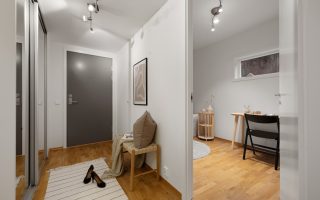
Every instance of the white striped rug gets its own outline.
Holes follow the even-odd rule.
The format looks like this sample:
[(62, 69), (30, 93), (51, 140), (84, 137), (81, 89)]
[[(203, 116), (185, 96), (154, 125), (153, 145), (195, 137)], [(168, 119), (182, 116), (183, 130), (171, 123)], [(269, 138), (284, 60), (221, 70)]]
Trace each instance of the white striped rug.
[(24, 177), (22, 174), (21, 176), (17, 177), (16, 178), (16, 186), (18, 186), (20, 182)]
[(102, 200), (127, 200), (128, 198), (116, 179), (110, 179), (104, 180), (106, 184), (106, 188), (98, 188), (96, 182), (92, 183), (84, 184), (83, 180), (91, 164), (94, 165), (94, 170), (100, 177), (105, 170), (109, 169), (109, 168), (103, 158), (95, 160), (84, 162), (69, 166), (63, 167), (58, 168), (50, 170), (50, 174), (47, 188), (45, 198), (47, 200), (84, 200), (95, 200), (93, 199)]

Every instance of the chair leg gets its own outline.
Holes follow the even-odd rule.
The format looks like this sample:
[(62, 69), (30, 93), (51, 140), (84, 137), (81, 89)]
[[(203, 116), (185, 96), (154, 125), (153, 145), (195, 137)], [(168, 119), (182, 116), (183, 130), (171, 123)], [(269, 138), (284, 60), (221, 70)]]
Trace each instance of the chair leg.
[(157, 179), (159, 182), (160, 178), (160, 173), (161, 165), (160, 160), (161, 158), (160, 147), (161, 146), (157, 145)]
[(132, 150), (131, 155), (131, 165), (130, 180), (130, 190), (133, 191), (133, 184), (135, 173), (134, 175), (135, 163), (135, 152), (136, 151)]
[(246, 159), (246, 155), (247, 143), (248, 136), (248, 132), (246, 132), (245, 142), (244, 146), (243, 159), (244, 161)]
[(252, 137), (253, 136), (249, 135), (252, 148), (254, 156), (255, 155), (256, 155), (254, 146), (253, 142)]
[(275, 163), (275, 170), (279, 169), (278, 168), (279, 162), (279, 149), (280, 151), (279, 146), (280, 141), (278, 140), (280, 140), (278, 137), (277, 142), (276, 154)]

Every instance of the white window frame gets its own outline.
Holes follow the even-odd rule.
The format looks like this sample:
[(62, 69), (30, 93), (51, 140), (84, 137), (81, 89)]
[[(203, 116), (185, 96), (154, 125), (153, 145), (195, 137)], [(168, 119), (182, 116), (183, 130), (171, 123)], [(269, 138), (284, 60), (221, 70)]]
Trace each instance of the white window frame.
[(273, 73), (257, 75), (250, 77), (241, 77), (241, 62), (243, 61), (261, 57), (277, 53), (279, 53), (279, 49), (274, 49), (270, 50), (253, 54), (246, 56), (235, 58), (235, 64), (234, 77), (234, 81), (242, 81), (251, 80), (268, 78), (279, 77), (279, 72), (275, 73)]

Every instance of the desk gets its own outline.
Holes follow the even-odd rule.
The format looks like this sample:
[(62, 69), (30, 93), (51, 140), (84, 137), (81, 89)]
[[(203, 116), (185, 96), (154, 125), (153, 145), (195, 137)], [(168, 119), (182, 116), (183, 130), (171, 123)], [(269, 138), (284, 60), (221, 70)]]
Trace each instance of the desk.
[(239, 121), (240, 117), (241, 119), (242, 124), (241, 129), (242, 138), (241, 141), (242, 139), (242, 144), (244, 144), (244, 132), (245, 124), (244, 113), (232, 113), (232, 114), (234, 117), (234, 128), (233, 132), (232, 145), (232, 149), (234, 148), (234, 144), (237, 132)]

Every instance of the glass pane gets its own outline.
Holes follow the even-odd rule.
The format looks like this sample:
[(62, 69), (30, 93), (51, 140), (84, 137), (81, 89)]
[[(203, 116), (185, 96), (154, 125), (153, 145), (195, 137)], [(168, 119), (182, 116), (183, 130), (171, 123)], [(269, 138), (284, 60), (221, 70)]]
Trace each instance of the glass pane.
[(38, 123), (37, 129), (38, 137), (36, 141), (38, 142), (38, 161), (39, 173), (41, 173), (41, 170), (44, 164), (45, 159), (44, 154), (44, 132), (45, 134), (44, 125), (44, 116), (45, 110), (44, 112), (45, 90), (44, 86), (45, 76), (44, 72), (45, 64), (45, 34), (43, 30), (39, 19), (38, 28), (38, 76), (37, 89), (38, 89), (37, 93), (38, 97), (37, 114), (37, 125)]
[(275, 73), (279, 72), (279, 53), (274, 53), (276, 54), (272, 54), (256, 58), (241, 61), (241, 77), (249, 77), (257, 75), (267, 74), (271, 73)]
[(24, 27), (25, 23), (24, 12), (25, 5), (23, 0), (17, 0), (16, 3), (16, 97), (15, 101), (16, 105), (16, 199), (22, 199), (25, 191), (26, 185), (26, 178), (25, 169), (27, 165), (26, 156), (26, 148), (27, 134), (26, 129), (23, 129), (23, 126), (26, 126), (25, 110), (27, 109), (27, 105), (25, 103), (26, 98), (25, 89), (26, 85), (24, 81), (26, 79), (23, 76), (27, 67), (26, 64), (26, 53), (24, 49), (25, 45), (25, 31)]

